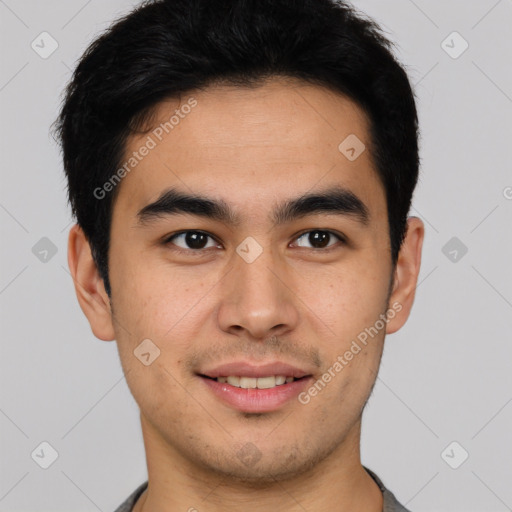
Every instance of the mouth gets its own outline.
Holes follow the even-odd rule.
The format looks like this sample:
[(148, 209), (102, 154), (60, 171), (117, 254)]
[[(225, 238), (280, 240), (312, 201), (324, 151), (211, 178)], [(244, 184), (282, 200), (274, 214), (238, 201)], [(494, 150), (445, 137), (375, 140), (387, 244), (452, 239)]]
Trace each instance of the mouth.
[(310, 384), (313, 379), (313, 374), (296, 367), (280, 363), (276, 363), (259, 366), (254, 366), (248, 363), (229, 363), (210, 370), (205, 370), (196, 374), (217, 400), (231, 408), (246, 413), (259, 413), (276, 411), (291, 403), (294, 398)]
[(307, 376), (296, 378), (292, 376), (276, 375), (272, 375), (260, 377), (236, 376), (220, 376), (215, 378), (204, 375), (200, 375), (201, 377), (217, 381), (219, 383), (224, 384), (228, 384), (231, 386), (243, 389), (270, 389), (297, 381), (309, 377)]

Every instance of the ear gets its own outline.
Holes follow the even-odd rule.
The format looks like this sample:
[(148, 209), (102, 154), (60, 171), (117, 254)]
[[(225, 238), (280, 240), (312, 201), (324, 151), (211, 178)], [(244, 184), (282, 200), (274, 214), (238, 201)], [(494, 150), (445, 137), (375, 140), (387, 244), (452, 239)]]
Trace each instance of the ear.
[(397, 304), (396, 308), (392, 308), (397, 312), (393, 318), (390, 316), (387, 324), (386, 333), (391, 334), (399, 330), (405, 323), (409, 316), (414, 300), (417, 283), (421, 262), (421, 255), (424, 236), (424, 224), (418, 217), (409, 217), (407, 223), (407, 232), (400, 251), (397, 262), (394, 275), (394, 282), (389, 301), (389, 309), (395, 304)]
[(78, 225), (74, 225), (70, 231), (68, 241), (68, 263), (73, 280), (77, 297), (81, 308), (88, 320), (95, 337), (105, 341), (111, 341), (115, 339), (110, 301), (105, 289), (103, 281), (99, 274), (97, 267), (94, 261), (89, 243), (83, 231)]

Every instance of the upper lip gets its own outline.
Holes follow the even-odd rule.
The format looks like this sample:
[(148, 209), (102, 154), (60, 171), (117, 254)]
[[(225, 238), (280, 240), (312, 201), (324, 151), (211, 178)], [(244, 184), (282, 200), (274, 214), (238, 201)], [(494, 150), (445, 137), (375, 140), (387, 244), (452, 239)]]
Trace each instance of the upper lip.
[(212, 378), (232, 376), (240, 376), (256, 378), (270, 376), (280, 376), (293, 377), (297, 379), (311, 374), (303, 369), (283, 362), (276, 362), (259, 365), (256, 365), (246, 362), (241, 361), (222, 364), (213, 368), (208, 368), (197, 373)]

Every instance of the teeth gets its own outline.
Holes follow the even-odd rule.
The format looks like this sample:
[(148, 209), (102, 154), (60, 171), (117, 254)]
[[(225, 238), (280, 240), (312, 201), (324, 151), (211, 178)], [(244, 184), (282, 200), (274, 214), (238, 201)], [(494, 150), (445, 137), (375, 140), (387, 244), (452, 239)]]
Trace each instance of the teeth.
[(234, 376), (229, 376), (227, 377), (217, 377), (216, 380), (221, 383), (227, 383), (233, 386), (248, 389), (268, 389), (295, 381), (294, 377), (278, 376), (269, 376), (257, 378)]
[(240, 377), (234, 376), (228, 376), (227, 379), (227, 383), (231, 385), (236, 387), (240, 387)]
[(276, 379), (273, 375), (268, 377), (257, 378), (257, 385), (258, 389), (267, 389), (272, 388), (276, 386)]
[(257, 381), (260, 379), (254, 378), (244, 377), (240, 377), (239, 386), (242, 388), (249, 389), (253, 389), (257, 387)]

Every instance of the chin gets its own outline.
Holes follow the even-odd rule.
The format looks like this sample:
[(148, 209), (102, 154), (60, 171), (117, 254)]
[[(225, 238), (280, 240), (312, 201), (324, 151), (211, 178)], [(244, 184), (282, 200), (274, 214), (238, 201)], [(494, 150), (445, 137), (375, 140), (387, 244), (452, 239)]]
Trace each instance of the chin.
[[(312, 470), (322, 461), (329, 456), (330, 450), (324, 450), (314, 453), (304, 453), (297, 445), (289, 446), (281, 446), (280, 450), (274, 449), (270, 453), (262, 454), (259, 460), (251, 460), (250, 446), (255, 446), (248, 442), (245, 446), (248, 453), (248, 458), (244, 464), (243, 457), (243, 448), (236, 453), (235, 458), (217, 457), (214, 465), (212, 460), (203, 461), (203, 467), (209, 472), (215, 473), (221, 478), (235, 484), (242, 484), (251, 488), (267, 488), (278, 483), (293, 479)], [(310, 445), (307, 450), (312, 450)]]

